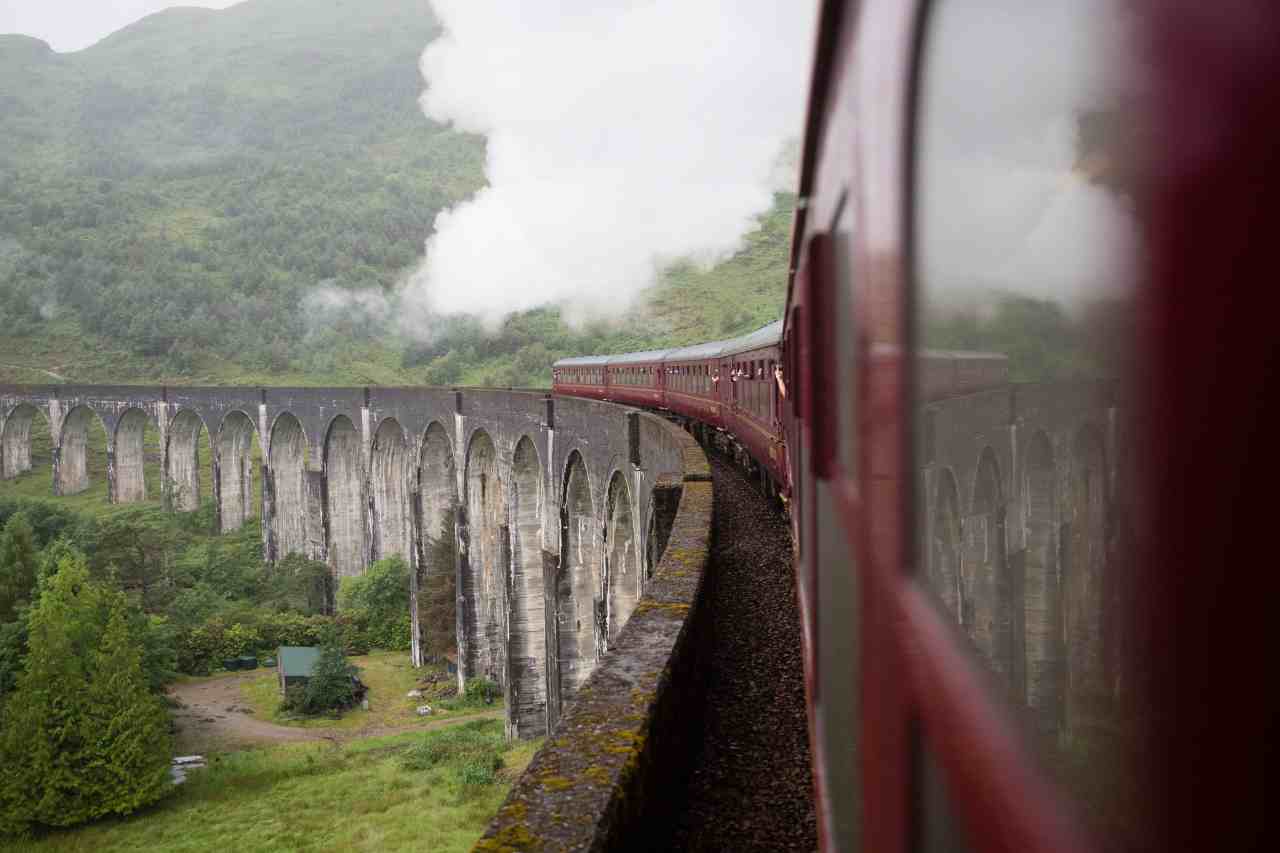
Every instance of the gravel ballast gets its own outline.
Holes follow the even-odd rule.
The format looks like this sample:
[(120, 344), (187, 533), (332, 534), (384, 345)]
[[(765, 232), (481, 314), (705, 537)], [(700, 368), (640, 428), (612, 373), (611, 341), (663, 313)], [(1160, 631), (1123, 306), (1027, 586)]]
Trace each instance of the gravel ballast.
[(702, 851), (765, 851), (817, 849), (817, 835), (806, 718), (800, 633), (789, 531), (786, 522), (745, 476), (720, 457), (710, 457), (714, 481), (715, 529), (710, 569), (711, 631), (701, 639), (708, 662), (702, 746), (685, 790), (670, 792), (677, 809), (668, 849)]

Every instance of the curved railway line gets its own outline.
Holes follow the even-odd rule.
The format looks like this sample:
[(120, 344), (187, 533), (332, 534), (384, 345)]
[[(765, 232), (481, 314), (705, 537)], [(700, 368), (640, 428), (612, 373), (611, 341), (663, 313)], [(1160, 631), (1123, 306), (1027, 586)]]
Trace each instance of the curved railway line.
[(751, 481), (725, 459), (708, 453), (713, 473), (715, 530), (710, 568), (711, 630), (706, 637), (709, 664), (702, 746), (684, 790), (670, 792), (677, 805), (669, 839), (660, 849), (703, 851), (816, 850), (817, 836), (807, 731), (800, 631), (789, 532), (785, 521)]

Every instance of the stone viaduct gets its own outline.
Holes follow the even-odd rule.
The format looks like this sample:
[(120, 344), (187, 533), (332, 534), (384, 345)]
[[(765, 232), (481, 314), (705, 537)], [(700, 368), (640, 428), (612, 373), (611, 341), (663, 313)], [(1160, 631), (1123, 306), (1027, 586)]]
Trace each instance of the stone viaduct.
[(1115, 619), (1123, 595), (1130, 594), (1118, 565), (1129, 542), (1131, 492), (1122, 415), (1114, 387), (1103, 383), (1010, 385), (928, 403), (919, 421), (918, 554), (928, 586), (1014, 705), (1026, 709), (1034, 728), (1047, 735), (1070, 738), (1107, 717), (1125, 684), (1119, 664), (1125, 638)]
[[(566, 698), (586, 679), (636, 607), (663, 546), (680, 486), (682, 431), (656, 416), (607, 404), (540, 393), (429, 388), (316, 388), (47, 386), (0, 386), (0, 471), (9, 479), (31, 469), (32, 427), (40, 413), (51, 432), (54, 494), (74, 494), (89, 487), (86, 443), (89, 426), (97, 418), (107, 434), (107, 475), (109, 500), (123, 504), (145, 498), (143, 432), (150, 423), (160, 434), (162, 494), (170, 508), (186, 512), (200, 507), (201, 464), (209, 464), (218, 526), (225, 533), (260, 513), (265, 557), (271, 561), (295, 552), (328, 562), (337, 577), (357, 575), (373, 560), (399, 554), (411, 562), (415, 611), (417, 586), (430, 572), (457, 572), (459, 680), (483, 675), (503, 684), (508, 700), (508, 727), (514, 737), (549, 733)], [(261, 447), (261, 504), (255, 502), (253, 443)], [(200, 460), (201, 432), (207, 432), (212, 459)], [(414, 659), (421, 663), (415, 612)]]
[[(120, 503), (143, 497), (143, 429), (152, 423), (162, 440), (162, 495), (176, 511), (200, 505), (200, 465), (209, 464), (219, 526), (230, 531), (259, 513), (268, 560), (297, 551), (328, 562), (337, 576), (359, 574), (371, 560), (397, 553), (410, 559), (416, 583), (432, 572), (456, 571), (460, 677), (489, 676), (504, 685), (512, 736), (555, 734), (517, 783), (486, 837), (494, 843), (532, 833), (573, 849), (643, 837), (647, 804), (658, 803), (697, 746), (705, 672), (698, 638), (712, 623), (701, 601), (713, 525), (709, 470), (693, 438), (666, 420), (622, 406), (531, 392), (405, 388), (175, 388), (0, 385), (0, 472), (11, 478), (30, 468), (32, 425), (41, 413), (51, 432), (54, 492), (70, 494), (87, 487), (86, 433), (95, 417), (107, 433), (109, 496)], [(918, 575), (991, 676), (1040, 733), (1064, 742), (1110, 724), (1129, 676), (1120, 665), (1127, 639), (1113, 615), (1128, 594), (1122, 558), (1132, 542), (1128, 438), (1116, 387), (1101, 383), (1000, 385), (923, 403), (917, 421), (916, 519)], [(262, 451), (260, 504), (255, 504), (253, 441)], [(209, 432), (212, 459), (199, 459), (200, 431)]]

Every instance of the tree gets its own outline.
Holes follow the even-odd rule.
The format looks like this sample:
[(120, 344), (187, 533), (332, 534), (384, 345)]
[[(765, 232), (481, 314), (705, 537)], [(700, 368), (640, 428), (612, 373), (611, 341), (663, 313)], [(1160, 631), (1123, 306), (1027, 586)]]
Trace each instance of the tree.
[(9, 518), (0, 537), (0, 622), (10, 621), (21, 603), (30, 601), (36, 584), (39, 561), (32, 528), (25, 513), (19, 512)]
[(122, 588), (138, 596), (144, 607), (152, 609), (167, 601), (172, 595), (175, 582), (173, 575), (173, 556), (177, 549), (179, 535), (163, 511), (152, 507), (131, 507), (116, 511), (100, 520), (93, 564), (99, 574), (114, 574)]
[(258, 598), (262, 603), (284, 610), (295, 610), (306, 614), (328, 613), (331, 609), (333, 579), (331, 568), (324, 562), (311, 559), (300, 553), (290, 553), (272, 565), (264, 565), (262, 588)]
[(373, 562), (363, 576), (342, 578), (338, 595), (340, 612), (365, 625), (369, 642), (377, 647), (393, 649), (407, 649), (410, 643), (409, 566), (402, 556), (394, 556)]
[(337, 712), (352, 706), (364, 693), (357, 680), (358, 670), (344, 655), (340, 639), (336, 631), (330, 630), (324, 639), (319, 657), (303, 692), (301, 703), (297, 709), (306, 714), (316, 714)]
[(424, 655), (439, 658), (456, 647), (456, 577), (455, 569), (456, 549), (453, 532), (455, 525), (455, 511), (451, 509), (446, 516), (443, 528), (446, 533), (438, 539), (428, 538), (425, 564), (432, 568), (425, 572), (419, 586), (419, 619)]
[(90, 729), (101, 746), (99, 755), (89, 775), (90, 784), (102, 797), (99, 814), (127, 814), (162, 797), (171, 787), (168, 771), (171, 751), (167, 711), (161, 700), (153, 692), (143, 662), (145, 652), (130, 630), (132, 618), (123, 596), (115, 595), (102, 641), (94, 657), (94, 666), (88, 687)]
[(63, 559), (56, 573), (42, 583), (39, 598), (28, 614), (28, 652), (16, 689), (0, 712), (0, 764), (6, 771), (0, 778), (0, 834), (23, 834), (35, 826), (68, 826), (111, 814), (127, 814), (163, 796), (170, 788), (167, 778), (171, 747), (164, 704), (149, 689), (143, 667), (141, 641), (132, 633), (129, 602), (123, 594), (91, 578), (83, 560), (70, 557)]
[(0, 623), (0, 718), (2, 718), (4, 704), (7, 697), (13, 690), (22, 667), (22, 663), (27, 651), (27, 627), (25, 617), (12, 622)]

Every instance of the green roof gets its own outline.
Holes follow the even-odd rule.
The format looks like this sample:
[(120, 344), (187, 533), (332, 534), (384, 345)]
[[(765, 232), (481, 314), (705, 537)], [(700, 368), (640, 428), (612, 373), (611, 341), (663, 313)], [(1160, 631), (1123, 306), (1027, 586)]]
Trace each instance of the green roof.
[(316, 647), (281, 646), (278, 651), (277, 662), (280, 674), (286, 677), (310, 677), (313, 673), (315, 665), (320, 655), (320, 649)]

